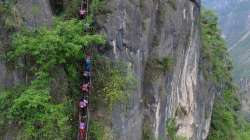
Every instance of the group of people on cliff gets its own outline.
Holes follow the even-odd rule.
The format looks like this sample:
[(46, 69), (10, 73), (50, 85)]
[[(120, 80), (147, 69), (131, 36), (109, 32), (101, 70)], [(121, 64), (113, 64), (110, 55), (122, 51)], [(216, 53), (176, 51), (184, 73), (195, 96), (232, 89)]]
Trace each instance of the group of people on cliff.
[[(83, 74), (82, 83), (80, 87), (82, 93), (81, 97), (82, 96), (79, 101), (79, 129), (80, 139), (83, 140), (85, 139), (87, 131), (88, 112), (88, 108), (89, 100), (88, 102), (90, 92), (91, 84), (91, 56), (90, 54), (86, 54), (85, 60), (83, 62)], [(87, 15), (88, 1), (86, 0), (82, 0), (81, 6), (79, 11), (79, 15), (80, 19), (84, 19)]]
[(92, 86), (91, 81), (91, 55), (89, 54), (87, 54), (85, 59), (83, 63), (83, 79), (82, 83), (80, 87), (82, 93), (82, 97), (80, 98), (79, 105), (79, 127), (80, 137), (83, 138), (84, 138), (86, 134), (88, 114), (88, 105), (89, 101), (88, 100), (90, 92)]

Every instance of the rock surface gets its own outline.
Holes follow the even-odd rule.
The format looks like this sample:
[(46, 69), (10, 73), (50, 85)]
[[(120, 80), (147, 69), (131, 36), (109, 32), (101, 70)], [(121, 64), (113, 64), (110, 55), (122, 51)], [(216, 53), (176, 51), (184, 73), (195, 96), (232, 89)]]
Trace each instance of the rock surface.
[[(52, 15), (50, 6), (48, 2), (48, 0), (22, 0), (17, 2), (12, 8), (12, 12), (14, 16), (15, 15), (16, 22), (21, 22), (25, 25), (30, 28), (37, 27), (37, 26), (50, 25), (52, 20)], [(17, 68), (17, 67), (7, 63), (8, 62), (4, 59), (0, 59), (0, 87), (11, 87), (18, 84), (23, 83), (27, 80), (26, 77), (27, 79), (25, 72), (21, 69)], [(9, 32), (0, 27), (0, 36), (2, 44), (0, 49), (0, 54), (5, 54), (7, 50), (8, 50), (10, 46), (9, 45), (10, 39)], [(24, 59), (20, 58), (19, 62), (16, 62), (20, 64), (24, 63)]]
[[(109, 44), (113, 47), (112, 54), (112, 58), (125, 60), (130, 65), (135, 74), (137, 80), (136, 89), (131, 95), (129, 101), (129, 106), (125, 108), (121, 105), (117, 105), (112, 112), (112, 128), (115, 140), (145, 140), (145, 130), (150, 130), (151, 137), (157, 139), (165, 139), (170, 140), (166, 133), (166, 122), (172, 119), (176, 120), (177, 130), (177, 135), (184, 137), (190, 140), (205, 140), (208, 134), (212, 110), (214, 96), (214, 92), (211, 85), (203, 78), (199, 65), (202, 61), (200, 58), (200, 47), (201, 49), (199, 20), (200, 12), (200, 1), (194, 2), (190, 0), (171, 0), (167, 1), (159, 0), (109, 0), (106, 4), (108, 11), (98, 15), (96, 19), (102, 33), (107, 35)], [(23, 21), (30, 27), (34, 27), (40, 25), (50, 25), (52, 16), (49, 2), (45, 0), (26, 0), (17, 2), (17, 7), (19, 7), (21, 15), (28, 15)], [(4, 85), (12, 85), (19, 82), (23, 82), (24, 77), (16, 78), (18, 70), (14, 70), (8, 73), (6, 64), (0, 63), (0, 76), (3, 75), (9, 77), (10, 84), (8, 84), (5, 77), (0, 77), (0, 82)], [(164, 59), (168, 60), (169, 66), (164, 69), (160, 68), (156, 62)], [(6, 133), (5, 140), (10, 140), (14, 138), (9, 136), (10, 134)], [(64, 77), (57, 76), (54, 80), (65, 79)], [(32, 12), (28, 7), (34, 7)]]
[[(188, 0), (164, 1), (156, 1), (150, 0), (146, 2), (138, 0), (133, 1), (121, 0), (111, 0), (106, 3), (110, 12), (104, 15), (100, 15), (96, 18), (103, 32), (107, 35), (109, 43), (113, 46), (113, 55), (118, 59), (122, 59), (132, 64), (132, 67), (137, 76), (138, 86), (130, 101), (131, 107), (125, 114), (123, 109), (119, 107), (113, 111), (112, 126), (117, 139), (124, 140), (126, 139), (135, 140), (145, 139), (142, 131), (149, 128), (152, 132), (154, 139), (168, 139), (166, 136), (166, 122), (171, 119), (175, 119), (178, 130), (176, 134), (192, 140), (205, 140), (209, 130), (214, 95), (210, 89), (211, 85), (205, 81), (199, 68), (199, 63), (202, 63), (199, 57), (201, 44), (200, 43), (200, 35), (199, 18), (200, 10), (196, 3)], [(161, 60), (167, 57), (173, 61), (173, 65), (169, 70), (162, 72), (155, 68), (156, 64), (154, 60)]]
[[(42, 26), (46, 26), (51, 24), (52, 20), (52, 15), (50, 6), (48, 0), (18, 0), (12, 7), (12, 13), (16, 16), (11, 18), (15, 18), (16, 24), (22, 23), (31, 29), (35, 27)], [(14, 64), (10, 63), (5, 59), (7, 58), (0, 58), (0, 88), (10, 88), (17, 85), (26, 83), (28, 80), (28, 75), (22, 67), (21, 69), (19, 65), (23, 65), (27, 64), (25, 58), (20, 58), (17, 63), (16, 61)], [(0, 25), (0, 40), (1, 38), (0, 47), (0, 54), (5, 56), (6, 55), (6, 51), (10, 49), (10, 32), (2, 27)], [(18, 133), (19, 128), (16, 127), (16, 124), (9, 124), (8, 128), (5, 129), (7, 130), (0, 130), (2, 135), (3, 132), (5, 134), (4, 135), (0, 137), (0, 139), (7, 140), (14, 140), (18, 139), (16, 137)]]

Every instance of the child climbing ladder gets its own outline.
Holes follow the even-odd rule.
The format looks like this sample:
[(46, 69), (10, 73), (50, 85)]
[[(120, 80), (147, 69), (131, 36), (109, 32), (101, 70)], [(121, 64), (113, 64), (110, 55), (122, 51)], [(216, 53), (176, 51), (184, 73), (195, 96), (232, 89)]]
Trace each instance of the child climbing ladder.
[(80, 18), (83, 19), (85, 18), (88, 13), (88, 0), (82, 0), (81, 5), (79, 12)]

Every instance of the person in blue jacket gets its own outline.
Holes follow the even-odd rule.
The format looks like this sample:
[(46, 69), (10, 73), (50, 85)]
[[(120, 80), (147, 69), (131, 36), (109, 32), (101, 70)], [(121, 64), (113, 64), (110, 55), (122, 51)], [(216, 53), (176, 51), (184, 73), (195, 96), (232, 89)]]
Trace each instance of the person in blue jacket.
[(91, 70), (91, 56), (89, 55), (87, 55), (85, 60), (84, 63), (84, 71), (90, 72)]

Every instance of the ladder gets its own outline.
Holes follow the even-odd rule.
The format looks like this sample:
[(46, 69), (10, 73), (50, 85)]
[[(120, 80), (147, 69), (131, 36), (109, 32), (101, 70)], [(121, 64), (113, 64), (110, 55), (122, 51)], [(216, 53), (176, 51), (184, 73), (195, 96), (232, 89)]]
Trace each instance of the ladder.
[[(92, 77), (91, 79), (92, 73), (91, 69), (92, 57), (92, 48), (90, 54), (85, 54), (86, 57), (83, 63), (84, 66), (82, 70), (82, 79), (83, 79), (81, 87), (82, 96), (81, 99), (86, 100), (88, 101), (87, 106), (84, 108), (82, 110), (78, 104), (79, 112), (78, 110), (79, 118), (78, 131), (77, 140), (86, 140), (90, 139), (88, 137), (89, 127), (90, 113), (89, 108), (91, 91), (92, 87)], [(80, 8), (80, 17), (81, 15), (83, 19), (86, 15), (88, 15), (89, 11), (89, 0), (82, 0)], [(85, 128), (85, 133), (83, 137), (80, 134), (80, 124), (82, 120), (82, 118), (84, 118)], [(89, 84), (90, 87), (88, 87), (87, 86), (87, 91), (85, 91), (82, 89), (84, 84)], [(87, 65), (90, 65), (89, 68), (86, 68)], [(88, 61), (90, 62), (87, 62)], [(89, 88), (89, 91), (88, 89)]]
[[(88, 57), (84, 60), (83, 64), (84, 66), (83, 71), (83, 75), (82, 77), (83, 79), (81, 87), (82, 96), (81, 99), (86, 100), (88, 101), (87, 106), (83, 109), (81, 109), (78, 105), (79, 111), (78, 110), (79, 118), (79, 126), (81, 121), (84, 117), (84, 122), (86, 126), (85, 129), (85, 134), (84, 138), (81, 137), (80, 132), (80, 125), (79, 127), (78, 136), (78, 140), (88, 140), (89, 123), (90, 117), (90, 112), (89, 108), (91, 91), (92, 87), (92, 77), (91, 79), (92, 73), (91, 69), (92, 61), (92, 52), (89, 57), (89, 55), (85, 55)], [(83, 90), (83, 85), (87, 85), (86, 84), (90, 86)], [(87, 65), (90, 65), (89, 68), (86, 68)]]

